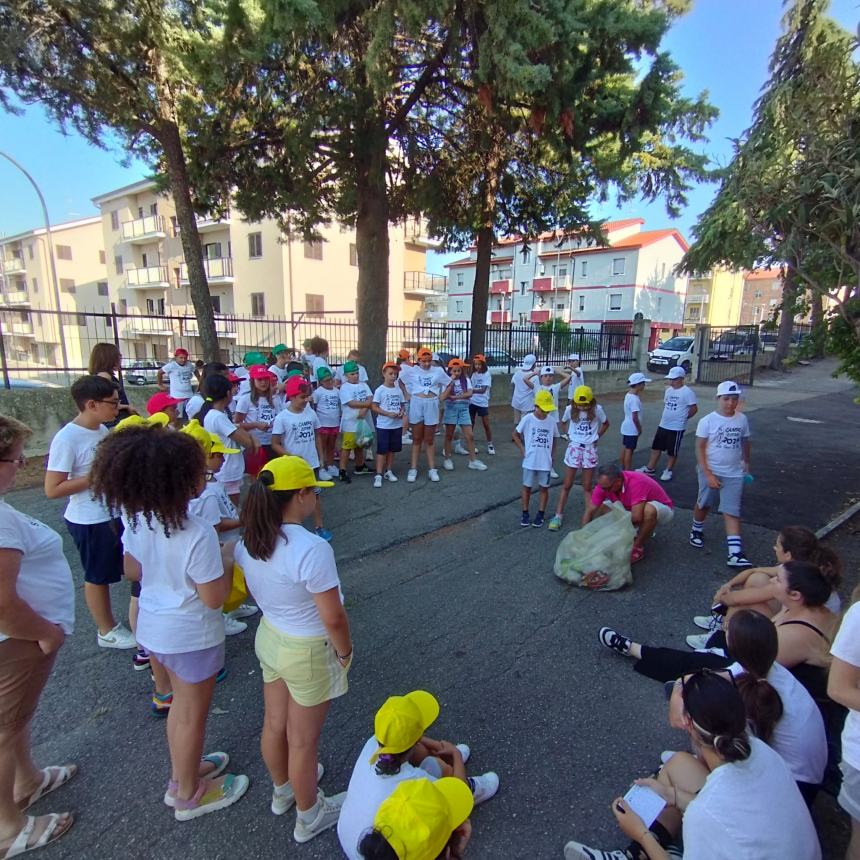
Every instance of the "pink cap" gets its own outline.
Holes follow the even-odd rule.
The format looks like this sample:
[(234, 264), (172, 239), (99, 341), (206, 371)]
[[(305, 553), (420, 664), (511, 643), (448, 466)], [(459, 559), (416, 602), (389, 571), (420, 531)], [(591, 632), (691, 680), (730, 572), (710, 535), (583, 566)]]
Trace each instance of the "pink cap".
[(165, 392), (159, 392), (150, 397), (147, 403), (147, 411), (150, 416), (162, 411), (166, 408), (178, 405), (182, 401), (171, 396)]
[(300, 376), (295, 376), (287, 379), (285, 392), (287, 397), (291, 398), (301, 393), (310, 393), (311, 389), (310, 385), (307, 380)]
[(260, 365), (255, 365), (249, 368), (249, 375), (252, 380), (263, 379), (267, 379), (271, 381), (277, 381), (277, 377), (264, 366)]

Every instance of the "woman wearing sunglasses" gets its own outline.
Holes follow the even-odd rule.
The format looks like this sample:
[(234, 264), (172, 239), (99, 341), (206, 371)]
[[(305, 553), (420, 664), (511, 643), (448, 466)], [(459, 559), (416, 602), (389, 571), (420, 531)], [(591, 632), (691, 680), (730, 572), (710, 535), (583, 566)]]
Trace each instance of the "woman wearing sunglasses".
[(683, 836), (684, 856), (701, 860), (737, 860), (741, 858), (779, 858), (783, 860), (820, 860), (821, 850), (809, 812), (788, 767), (778, 753), (748, 732), (745, 705), (733, 681), (710, 670), (699, 670), (681, 681), (682, 724), (697, 755), (676, 752), (655, 779), (639, 779), (637, 784), (649, 787), (667, 804), (650, 828), (621, 796), (612, 801), (611, 809), (623, 833), (632, 841), (626, 850), (604, 852), (573, 841), (565, 845), (565, 860), (625, 860), (646, 856), (650, 860), (666, 860), (679, 854), (674, 844), (679, 834)]

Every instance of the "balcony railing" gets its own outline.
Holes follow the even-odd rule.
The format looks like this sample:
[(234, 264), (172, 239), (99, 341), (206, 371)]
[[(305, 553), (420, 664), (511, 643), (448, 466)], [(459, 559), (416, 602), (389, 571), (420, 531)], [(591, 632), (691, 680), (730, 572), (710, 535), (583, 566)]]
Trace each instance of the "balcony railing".
[(163, 216), (157, 215), (151, 215), (122, 223), (122, 236), (125, 241), (135, 242), (148, 241), (154, 239), (166, 237), (165, 220)]
[(539, 292), (567, 291), (571, 289), (570, 285), (565, 278), (560, 278), (553, 276), (543, 276), (532, 279), (532, 291)]
[(16, 322), (13, 322), (10, 327), (13, 335), (19, 336), (30, 337), (34, 336), (34, 331), (32, 322), (25, 322), (20, 321)]
[(530, 321), (540, 323), (549, 321), (550, 316), (550, 310), (541, 310), (537, 309), (530, 312)]
[(15, 256), (5, 257), (2, 264), (2, 268), (5, 273), (10, 274), (25, 271), (25, 263), (23, 257)]
[(694, 294), (688, 294), (686, 300), (688, 304), (705, 304), (709, 303), (710, 296), (706, 293)]
[(164, 336), (173, 334), (172, 320), (162, 319), (156, 316), (143, 316), (137, 317), (132, 315), (120, 319), (119, 324), (120, 337), (133, 338), (139, 335), (151, 335)]
[(491, 281), (490, 290), (491, 294), (511, 294), (513, 289), (512, 280), (508, 278), (509, 279), (499, 279)]
[(493, 310), (488, 313), (488, 318), (487, 322), (490, 324), (494, 324), (509, 323), (511, 320), (511, 315), (509, 311)]
[(427, 222), (422, 219), (410, 218), (405, 219), (404, 228), (404, 237), (407, 242), (429, 248), (439, 248), (443, 245), (441, 241), (430, 236), (427, 227)]
[[(221, 258), (207, 258), (203, 260), (205, 272), (208, 280), (212, 282), (225, 282), (233, 280), (233, 266), (231, 257), (225, 257)], [(188, 269), (187, 264), (183, 262), (180, 266), (180, 282), (184, 284), (189, 283)]]
[(128, 288), (137, 289), (165, 289), (169, 286), (168, 277), (168, 270), (166, 266), (147, 266), (149, 267), (132, 268), (126, 269), (127, 285)]
[(30, 298), (28, 292), (21, 290), (16, 291), (8, 291), (4, 293), (0, 293), (0, 301), (5, 304), (11, 305), (30, 304)]
[(444, 276), (418, 271), (407, 271), (403, 273), (404, 283), (404, 293), (408, 294), (423, 295), (430, 295), (445, 294), (447, 286), (447, 278)]
[[(225, 318), (215, 314), (215, 321), (216, 335), (219, 337), (231, 337), (235, 338), (237, 335), (237, 326), (235, 318)], [(199, 336), (199, 325), (196, 318), (190, 318), (183, 321), (184, 333), (189, 336)]]

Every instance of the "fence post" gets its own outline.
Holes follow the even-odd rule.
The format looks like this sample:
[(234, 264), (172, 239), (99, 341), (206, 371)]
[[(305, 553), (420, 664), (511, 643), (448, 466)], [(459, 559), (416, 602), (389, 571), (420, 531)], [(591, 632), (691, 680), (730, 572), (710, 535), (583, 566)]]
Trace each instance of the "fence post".
[(507, 347), (508, 363), (508, 367), (507, 371), (509, 374), (513, 372), (511, 361), (513, 357), (512, 355), (513, 343), (513, 323), (511, 322), (508, 327), (508, 343)]
[(633, 360), (635, 369), (643, 372), (647, 370), (648, 352), (648, 337), (650, 334), (650, 320), (644, 319), (635, 319), (633, 322), (633, 333), (634, 337), (633, 350)]
[(705, 367), (704, 362), (709, 358), (707, 354), (711, 327), (708, 325), (697, 324), (695, 331), (695, 349), (693, 358), (692, 377), (697, 382), (703, 382), (702, 378)]
[(6, 389), (11, 389), (5, 346), (5, 342), (2, 329), (2, 316), (0, 316), (0, 364), (2, 364), (3, 384)]

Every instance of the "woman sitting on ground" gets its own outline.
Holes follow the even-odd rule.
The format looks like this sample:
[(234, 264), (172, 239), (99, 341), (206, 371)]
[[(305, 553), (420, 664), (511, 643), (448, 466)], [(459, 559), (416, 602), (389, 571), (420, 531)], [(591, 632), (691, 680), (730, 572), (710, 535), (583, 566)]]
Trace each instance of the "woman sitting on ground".
[(566, 860), (621, 860), (644, 856), (651, 860), (669, 860), (668, 847), (682, 830), (685, 856), (715, 860), (737, 860), (741, 858), (780, 858), (784, 860), (819, 860), (821, 850), (810, 814), (784, 760), (765, 743), (747, 733), (747, 714), (742, 697), (731, 681), (706, 669), (685, 677), (680, 690), (683, 726), (698, 754), (675, 753), (656, 779), (642, 779), (635, 781), (655, 791), (667, 804), (650, 828), (621, 796), (612, 802), (612, 810), (623, 833), (633, 841), (627, 851), (601, 852), (577, 842), (568, 842), (564, 851)]

